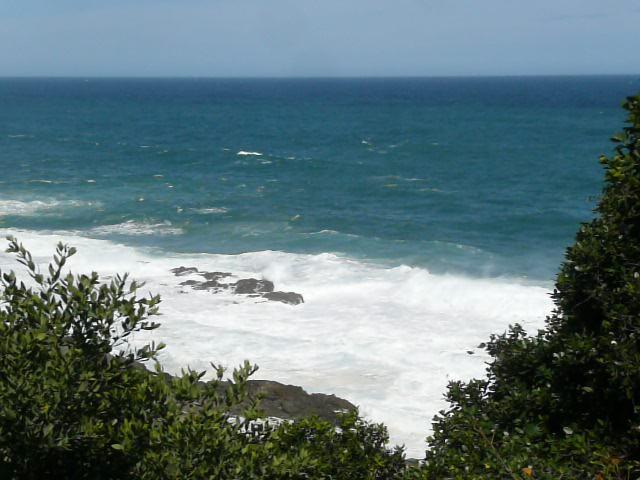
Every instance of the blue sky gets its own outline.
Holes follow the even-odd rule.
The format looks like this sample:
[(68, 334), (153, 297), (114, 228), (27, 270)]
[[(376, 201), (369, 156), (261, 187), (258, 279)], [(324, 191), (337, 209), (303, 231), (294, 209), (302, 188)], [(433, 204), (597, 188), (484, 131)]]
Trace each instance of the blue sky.
[(296, 76), (341, 76), (593, 74), (640, 73), (640, 1), (636, 0), (389, 0), (0, 0), (0, 76)]

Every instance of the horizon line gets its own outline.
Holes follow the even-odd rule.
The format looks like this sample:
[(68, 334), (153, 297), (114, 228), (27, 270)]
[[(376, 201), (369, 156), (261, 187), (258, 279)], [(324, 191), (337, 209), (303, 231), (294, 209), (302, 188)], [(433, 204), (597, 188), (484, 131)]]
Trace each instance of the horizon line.
[(102, 80), (112, 79), (117, 80), (201, 80), (336, 80), (399, 79), (456, 79), (489, 78), (547, 78), (592, 77), (640, 77), (640, 72), (636, 73), (588, 73), (566, 74), (475, 74), (453, 75), (307, 75), (278, 76), (260, 75), (251, 76), (199, 75), (0, 75), (0, 80), (15, 79), (35, 79)]

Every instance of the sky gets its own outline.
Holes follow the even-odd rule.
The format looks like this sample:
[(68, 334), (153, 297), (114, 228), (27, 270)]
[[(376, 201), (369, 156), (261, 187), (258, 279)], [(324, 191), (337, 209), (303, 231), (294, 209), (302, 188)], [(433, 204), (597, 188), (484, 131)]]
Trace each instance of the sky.
[(0, 76), (111, 76), (250, 77), (550, 75), (597, 74), (640, 74), (640, 0), (312, 0), (0, 0)]

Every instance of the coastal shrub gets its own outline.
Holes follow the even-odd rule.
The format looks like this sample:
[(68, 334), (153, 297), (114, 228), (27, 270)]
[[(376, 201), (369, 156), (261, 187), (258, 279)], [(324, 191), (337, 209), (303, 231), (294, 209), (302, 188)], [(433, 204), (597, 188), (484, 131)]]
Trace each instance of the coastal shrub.
[(434, 419), (434, 434), (429, 438), (425, 466), (419, 476), (427, 478), (474, 478), (617, 479), (640, 478), (640, 96), (628, 98), (623, 107), (628, 111), (628, 126), (614, 138), (615, 152), (611, 158), (601, 157), (605, 172), (605, 185), (594, 220), (581, 226), (560, 270), (552, 296), (556, 307), (547, 319), (545, 328), (530, 337), (520, 325), (514, 325), (503, 335), (494, 335), (485, 347), (492, 358), (487, 370), (487, 379), (450, 383), (446, 397), (450, 406)]
[(64, 273), (65, 264), (75, 250), (60, 243), (46, 274), (40, 273), (30, 253), (13, 238), (8, 248), (29, 271), (28, 281), (20, 281), (13, 272), (2, 272), (0, 282), (0, 479), (89, 479), (320, 478), (391, 479), (405, 469), (402, 449), (387, 450), (386, 427), (365, 422), (354, 412), (344, 415), (337, 426), (317, 418), (254, 429), (260, 414), (255, 401), (250, 401), (239, 416), (228, 413), (236, 407), (247, 404), (246, 381), (257, 368), (247, 363), (233, 372), (232, 380), (223, 382), (224, 370), (215, 366), (216, 380), (203, 383), (204, 372), (186, 370), (179, 376), (165, 375), (155, 357), (163, 345), (150, 344), (139, 348), (130, 348), (126, 340), (134, 333), (159, 327), (151, 318), (158, 314), (159, 296), (137, 297), (140, 286), (120, 275), (103, 284), (96, 273), (76, 276)]

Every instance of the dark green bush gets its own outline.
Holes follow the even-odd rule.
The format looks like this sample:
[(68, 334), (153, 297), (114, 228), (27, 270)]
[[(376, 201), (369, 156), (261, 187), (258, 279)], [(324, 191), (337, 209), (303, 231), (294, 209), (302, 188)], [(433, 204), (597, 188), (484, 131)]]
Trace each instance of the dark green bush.
[[(158, 327), (148, 319), (158, 312), (159, 297), (136, 298), (139, 285), (119, 276), (107, 284), (100, 283), (98, 275), (63, 276), (64, 265), (75, 250), (59, 245), (47, 275), (40, 274), (29, 252), (13, 238), (9, 248), (29, 270), (31, 287), (18, 280), (13, 272), (2, 274), (0, 297), (0, 478), (170, 479), (237, 478), (335, 478), (374, 479), (391, 478), (404, 469), (402, 450), (388, 451), (386, 429), (381, 425), (367, 424), (354, 413), (344, 415), (338, 427), (315, 418), (254, 432), (249, 423), (260, 415), (253, 402), (238, 419), (227, 413), (245, 399), (246, 380), (256, 369), (247, 363), (233, 373), (233, 381), (222, 385), (223, 369), (216, 368), (218, 382), (201, 382), (204, 372), (185, 371), (179, 378), (164, 374), (155, 360), (161, 344), (130, 350), (126, 342), (131, 333)], [(141, 362), (156, 363), (154, 372), (142, 367)]]
[(629, 126), (613, 140), (616, 144), (614, 157), (600, 159), (605, 169), (605, 188), (596, 210), (598, 216), (591, 222), (581, 226), (574, 245), (568, 249), (553, 292), (556, 309), (547, 320), (546, 327), (534, 336), (528, 336), (518, 324), (504, 334), (492, 337), (486, 348), (493, 359), (487, 368), (488, 380), (451, 384), (446, 395), (451, 407), (436, 417), (426, 457), (427, 465), (421, 473), (428, 478), (471, 478), (623, 479), (640, 477), (640, 96), (628, 98), (623, 107), (629, 111)]

